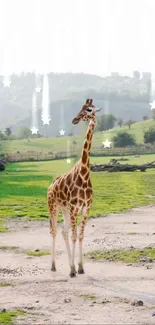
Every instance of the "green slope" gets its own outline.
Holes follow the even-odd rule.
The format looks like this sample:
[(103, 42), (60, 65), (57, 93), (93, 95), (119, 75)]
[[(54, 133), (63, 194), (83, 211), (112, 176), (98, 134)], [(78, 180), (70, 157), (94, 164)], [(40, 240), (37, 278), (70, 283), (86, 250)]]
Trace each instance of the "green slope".
[[(29, 143), (28, 140), (23, 140), (1, 141), (0, 143), (2, 150), (8, 153), (16, 153), (17, 151), (21, 153), (24, 152), (37, 152), (41, 155), (42, 154), (48, 153), (67, 152), (67, 141), (69, 140), (70, 153), (74, 148), (80, 152), (84, 137), (84, 131), (82, 131), (82, 135), (79, 137), (54, 137), (44, 138), (32, 139)], [(92, 149), (98, 147), (102, 147), (102, 143), (107, 137), (110, 141), (114, 135), (121, 131), (126, 131), (134, 135), (138, 144), (144, 143), (143, 135), (146, 130), (155, 125), (155, 121), (151, 119), (150, 120), (137, 122), (132, 125), (130, 131), (126, 125), (121, 128), (117, 128), (110, 130), (107, 132), (95, 132), (93, 138)]]
[(101, 140), (101, 137), (105, 138), (103, 139), (108, 138), (110, 141), (114, 135), (115, 136), (118, 132), (123, 131), (129, 132), (131, 134), (135, 137), (137, 144), (141, 144), (144, 143), (144, 132), (150, 128), (151, 127), (155, 127), (155, 121), (152, 119), (151, 119), (144, 121), (140, 121), (135, 123), (131, 126), (131, 130), (129, 130), (128, 126), (124, 126), (120, 128), (116, 128), (109, 131), (107, 132), (109, 133), (102, 132), (96, 133), (94, 137), (93, 142), (97, 147), (99, 140), (100, 138)]

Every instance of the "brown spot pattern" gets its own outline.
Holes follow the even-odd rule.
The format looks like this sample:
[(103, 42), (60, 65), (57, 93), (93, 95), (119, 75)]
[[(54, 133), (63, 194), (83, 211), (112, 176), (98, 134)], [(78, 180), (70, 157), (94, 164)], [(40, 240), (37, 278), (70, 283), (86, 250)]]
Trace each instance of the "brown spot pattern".
[(60, 197), (63, 201), (64, 199), (65, 201), (66, 197), (63, 192), (60, 192)]
[(82, 185), (83, 189), (86, 189), (88, 186), (86, 181), (84, 182), (83, 183), (83, 187)]
[(68, 190), (67, 197), (67, 201), (71, 200), (70, 199), (70, 192)]
[(85, 193), (83, 189), (80, 189), (79, 193), (79, 197), (83, 199), (85, 198)]
[(73, 181), (75, 181), (77, 177), (77, 172), (75, 172), (73, 177)]
[(62, 179), (59, 186), (59, 190), (63, 190), (64, 185), (65, 181), (66, 180)]
[(78, 188), (76, 187), (74, 187), (71, 193), (72, 197), (75, 197), (76, 196), (78, 192)]
[(90, 198), (88, 197), (92, 196), (92, 190), (93, 189), (90, 188), (86, 189), (86, 198)]
[(55, 186), (55, 191), (58, 191), (58, 185)]
[(86, 174), (88, 169), (86, 167), (82, 166), (81, 169), (81, 175), (84, 176)]
[(64, 191), (63, 189), (65, 195), (66, 193), (67, 195), (68, 188), (65, 184)]
[(85, 180), (88, 180), (89, 176), (89, 172), (84, 176)]
[(88, 148), (88, 144), (86, 140), (84, 144), (84, 149), (86, 150)]
[(85, 164), (86, 164), (87, 160), (87, 154), (86, 150), (84, 150), (82, 156), (82, 163)]
[(82, 179), (80, 175), (78, 175), (78, 177), (76, 181), (76, 185), (79, 187), (81, 187), (83, 182)]
[(78, 202), (77, 198), (73, 198), (71, 201), (72, 206), (73, 205), (76, 205)]
[(66, 182), (69, 187), (71, 184), (72, 179), (72, 175), (70, 174), (68, 174), (66, 178)]
[(91, 131), (90, 129), (87, 134), (87, 140), (90, 141)]
[(91, 142), (90, 144), (89, 142), (88, 151), (90, 151), (91, 146)]

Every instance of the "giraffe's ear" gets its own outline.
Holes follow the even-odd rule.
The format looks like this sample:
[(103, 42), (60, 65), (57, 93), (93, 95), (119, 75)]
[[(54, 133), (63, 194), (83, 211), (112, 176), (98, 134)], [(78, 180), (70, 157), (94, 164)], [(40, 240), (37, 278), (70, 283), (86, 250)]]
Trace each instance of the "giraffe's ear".
[(89, 104), (91, 106), (93, 102), (93, 99), (90, 99)]
[(88, 105), (89, 105), (89, 103), (90, 99), (86, 99), (86, 100), (85, 104)]

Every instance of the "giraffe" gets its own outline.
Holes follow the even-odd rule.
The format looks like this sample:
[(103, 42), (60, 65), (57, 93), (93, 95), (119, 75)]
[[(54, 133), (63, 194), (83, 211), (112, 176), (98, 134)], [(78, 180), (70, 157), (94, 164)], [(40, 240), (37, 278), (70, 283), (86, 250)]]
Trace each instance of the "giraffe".
[[(47, 194), (48, 209), (50, 214), (50, 233), (53, 239), (52, 246), (52, 257), (51, 270), (56, 271), (55, 261), (56, 257), (55, 248), (57, 228), (57, 218), (60, 208), (64, 218), (64, 223), (62, 233), (64, 239), (69, 261), (70, 271), (70, 277), (75, 277), (77, 272), (76, 271), (74, 262), (75, 256), (75, 249), (77, 238), (77, 217), (80, 212), (82, 213), (78, 238), (79, 242), (79, 251), (78, 274), (84, 274), (82, 251), (83, 246), (84, 230), (88, 216), (92, 201), (93, 194), (92, 185), (90, 180), (89, 157), (96, 118), (96, 112), (100, 110), (95, 107), (92, 99), (87, 99), (79, 113), (72, 121), (73, 124), (77, 124), (81, 121), (89, 121), (89, 123), (84, 142), (80, 160), (78, 161), (68, 173), (58, 176), (48, 189)], [(68, 235), (70, 225), (71, 226), (72, 236), (72, 250), (71, 252)]]

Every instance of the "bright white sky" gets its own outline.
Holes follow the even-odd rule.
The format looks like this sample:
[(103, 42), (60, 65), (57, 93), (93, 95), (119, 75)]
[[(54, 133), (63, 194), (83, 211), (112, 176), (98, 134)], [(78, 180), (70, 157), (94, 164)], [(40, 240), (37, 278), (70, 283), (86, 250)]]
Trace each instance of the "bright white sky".
[(155, 0), (0, 0), (0, 73), (6, 73), (36, 70), (40, 72), (48, 71), (59, 72), (81, 72), (97, 74), (102, 76), (112, 71), (118, 71), (123, 74), (131, 74), (133, 70), (148, 71), (152, 71), (155, 77), (155, 47), (154, 43), (155, 37)]

